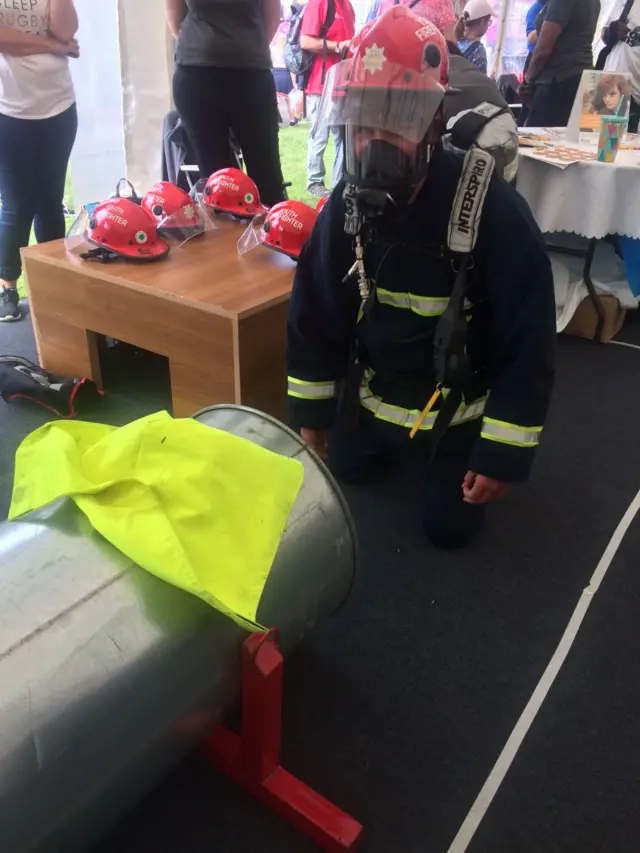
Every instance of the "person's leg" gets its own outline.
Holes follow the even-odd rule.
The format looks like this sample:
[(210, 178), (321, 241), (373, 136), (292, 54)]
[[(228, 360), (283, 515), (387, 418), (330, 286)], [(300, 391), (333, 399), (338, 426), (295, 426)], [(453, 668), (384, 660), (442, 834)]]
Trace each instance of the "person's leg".
[(450, 427), (440, 444), (434, 460), (428, 468), (419, 473), (422, 478), (422, 522), (427, 536), (434, 546), (447, 549), (452, 549), (466, 546), (480, 531), (484, 523), (485, 506), (466, 504), (463, 500), (462, 484), (468, 469), (469, 460), (478, 432), (478, 426), (473, 424)]
[(324, 153), (327, 146), (330, 132), (329, 125), (318, 115), (321, 99), (320, 95), (307, 95), (306, 101), (307, 117), (312, 125), (308, 142), (307, 173), (307, 187), (309, 191), (315, 191), (317, 195), (324, 190), (325, 167), (324, 160)]
[(226, 77), (222, 74), (226, 69), (184, 66), (178, 65), (174, 74), (173, 91), (175, 104), (196, 157), (199, 170), (205, 178), (219, 169), (238, 166), (230, 148), (230, 128), (227, 104), (236, 94), (233, 90), (229, 93), (225, 89)]
[(76, 136), (77, 128), (77, 115), (76, 106), (74, 105), (62, 114), (40, 122), (41, 132), (38, 141), (37, 171), (38, 175), (37, 183), (38, 187), (34, 225), (36, 240), (41, 243), (63, 238), (66, 232), (63, 204), (64, 192), (69, 160)]
[(564, 127), (568, 125), (575, 99), (580, 85), (581, 75), (578, 75), (571, 78), (555, 83), (553, 123), (551, 126)]
[(537, 86), (527, 123), (527, 127), (566, 127), (568, 123), (577, 91), (579, 87), (581, 75), (560, 81), (554, 81), (547, 85)]
[(231, 127), (243, 153), (247, 172), (257, 185), (261, 200), (266, 206), (271, 206), (285, 199), (284, 183), (280, 162), (278, 124), (278, 109), (276, 92), (272, 74), (267, 70), (224, 69), (228, 76), (229, 103), (227, 108)]
[(335, 145), (335, 157), (332, 175), (331, 189), (333, 189), (339, 182), (342, 178), (344, 169), (344, 141), (343, 128), (339, 126), (331, 126), (331, 132)]
[(550, 126), (547, 120), (549, 113), (550, 85), (537, 85), (535, 88), (533, 99), (529, 108), (529, 112), (526, 122), (526, 127), (535, 127)]
[(368, 481), (387, 467), (394, 457), (394, 451), (384, 439), (375, 418), (364, 410), (360, 410), (358, 423), (354, 430), (347, 428), (344, 423), (339, 421), (330, 434), (328, 466), (336, 478), (344, 482), (358, 485)]
[(21, 274), (20, 248), (28, 245), (35, 210), (37, 187), (34, 178), (34, 155), (39, 123), (0, 115), (0, 196), (1, 200), (0, 217), (0, 322), (19, 320), (21, 315), (18, 306), (17, 281)]

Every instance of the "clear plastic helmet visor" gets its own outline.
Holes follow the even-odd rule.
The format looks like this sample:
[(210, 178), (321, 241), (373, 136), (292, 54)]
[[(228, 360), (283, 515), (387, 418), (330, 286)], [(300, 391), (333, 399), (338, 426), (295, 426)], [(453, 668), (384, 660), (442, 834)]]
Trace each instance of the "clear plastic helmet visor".
[[(321, 126), (349, 126), (379, 130), (417, 143), (423, 140), (441, 105), (445, 94), (445, 88), (427, 71), (420, 73), (406, 66), (386, 61), (378, 78), (375, 73), (367, 73), (363, 60), (348, 59), (334, 65), (327, 74), (319, 108), (315, 117), (312, 134)], [(368, 68), (376, 68), (373, 58), (368, 64)]]
[(69, 228), (65, 237), (65, 250), (75, 254), (79, 254), (88, 249), (91, 245), (85, 236), (90, 226), (91, 218), (93, 211), (98, 204), (84, 206), (72, 224)]
[(160, 236), (180, 246), (184, 245), (194, 238), (201, 236), (208, 232), (215, 231), (218, 227), (212, 217), (208, 215), (203, 205), (195, 201), (191, 204), (186, 205), (175, 213), (160, 220), (157, 227)]
[(238, 255), (243, 256), (260, 246), (264, 241), (264, 226), (267, 216), (267, 211), (255, 216), (246, 229), (238, 241)]

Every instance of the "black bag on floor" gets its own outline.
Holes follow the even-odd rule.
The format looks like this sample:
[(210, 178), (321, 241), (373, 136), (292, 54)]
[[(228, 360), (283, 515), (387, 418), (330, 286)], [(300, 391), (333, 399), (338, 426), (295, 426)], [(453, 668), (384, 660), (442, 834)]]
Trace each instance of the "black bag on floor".
[(0, 356), (0, 396), (7, 402), (22, 399), (37, 403), (63, 419), (73, 418), (76, 414), (76, 407), (79, 402), (86, 403), (99, 397), (103, 394), (90, 379), (65, 379), (52, 375), (27, 359), (16, 356)]

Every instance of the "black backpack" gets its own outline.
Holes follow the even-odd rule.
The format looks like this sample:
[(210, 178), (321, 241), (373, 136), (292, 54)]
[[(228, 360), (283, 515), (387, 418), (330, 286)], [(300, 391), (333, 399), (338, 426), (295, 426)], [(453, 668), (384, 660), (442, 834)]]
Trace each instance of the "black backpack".
[[(291, 19), (284, 49), (284, 59), (287, 70), (297, 76), (308, 76), (314, 59), (314, 54), (301, 48), (300, 43), (300, 34), (303, 16), (306, 7), (303, 6), (295, 12)], [(327, 0), (327, 11), (324, 23), (319, 34), (324, 43), (323, 58), (323, 81), (324, 79), (324, 67), (326, 56), (326, 39), (328, 31), (334, 22), (336, 10), (335, 5), (335, 0)]]

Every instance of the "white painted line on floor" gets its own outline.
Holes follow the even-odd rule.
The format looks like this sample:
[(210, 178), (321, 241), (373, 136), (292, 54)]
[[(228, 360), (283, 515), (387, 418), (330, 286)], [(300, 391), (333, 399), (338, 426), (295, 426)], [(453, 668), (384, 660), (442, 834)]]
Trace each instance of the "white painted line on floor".
[(584, 590), (564, 633), (548, 665), (480, 792), (470, 811), (449, 848), (448, 853), (465, 853), (470, 843), (507, 773), (525, 737), (541, 707), (566, 658), (577, 635), (587, 611), (607, 572), (629, 527), (640, 509), (640, 491), (639, 491), (618, 525), (588, 585)]
[(640, 350), (640, 345), (629, 343), (622, 341), (611, 340), (609, 343), (612, 344)]

